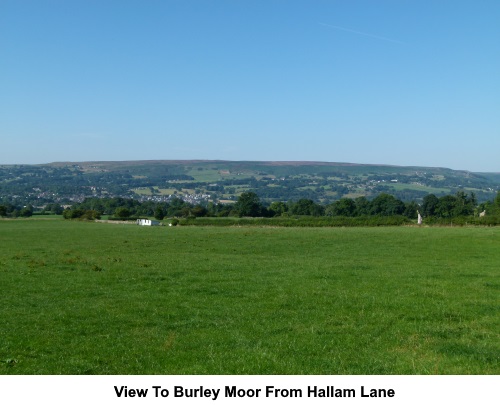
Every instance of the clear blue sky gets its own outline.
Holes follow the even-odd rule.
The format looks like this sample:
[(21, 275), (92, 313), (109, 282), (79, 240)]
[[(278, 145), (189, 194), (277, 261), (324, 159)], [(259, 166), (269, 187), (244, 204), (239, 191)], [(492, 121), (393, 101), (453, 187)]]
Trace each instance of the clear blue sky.
[(165, 0), (161, 1), (101, 0), (0, 0), (0, 164), (66, 161), (164, 159), (302, 160), (447, 167), (475, 171), (500, 171), (500, 1), (420, 0), (310, 0), (306, 1), (250, 0)]

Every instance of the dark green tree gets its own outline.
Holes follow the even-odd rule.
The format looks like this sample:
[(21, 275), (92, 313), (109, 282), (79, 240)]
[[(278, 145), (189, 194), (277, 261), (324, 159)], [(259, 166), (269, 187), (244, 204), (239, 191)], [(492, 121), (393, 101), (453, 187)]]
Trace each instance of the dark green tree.
[(258, 195), (254, 192), (244, 192), (239, 196), (238, 201), (234, 204), (234, 209), (238, 214), (239, 217), (247, 216), (252, 217), (257, 217), (262, 215), (263, 208)]
[(366, 197), (362, 196), (355, 198), (356, 212), (356, 216), (360, 216), (369, 215), (370, 211), (370, 203)]
[(163, 208), (161, 206), (157, 206), (154, 212), (154, 215), (155, 219), (159, 220), (163, 220), (165, 216), (165, 214)]
[(27, 205), (20, 210), (19, 215), (23, 217), (31, 217), (33, 214), (34, 209), (32, 205)]
[(48, 204), (44, 207), (44, 211), (50, 213), (58, 215), (61, 215), (64, 210), (62, 206), (60, 204), (54, 203), (50, 203), (52, 204)]
[(472, 192), (470, 193), (469, 202), (472, 206), (474, 208), (476, 207), (478, 203), (476, 195), (474, 192)]
[(435, 212), (436, 215), (443, 218), (451, 218), (455, 216), (456, 209), (458, 202), (456, 197), (452, 195), (445, 195), (447, 196), (440, 197)]
[(268, 209), (270, 215), (273, 216), (280, 216), (287, 212), (288, 211), (288, 207), (285, 203), (280, 201), (276, 201), (271, 203)]
[(167, 210), (167, 214), (169, 217), (173, 217), (177, 216), (179, 217), (183, 216), (183, 208), (188, 207), (189, 207), (189, 204), (183, 201), (182, 199), (175, 197), (170, 200), (170, 202), (169, 206)]
[(496, 215), (500, 215), (500, 191), (498, 191), (496, 196), (493, 202), (493, 211)]
[[(455, 208), (453, 212), (453, 216), (465, 216), (472, 215), (476, 204), (473, 201), (465, 192), (461, 191), (456, 193), (456, 199)], [(475, 195), (474, 198), (475, 201)]]
[(389, 194), (385, 193), (380, 193), (376, 198), (372, 200), (371, 205), (370, 213), (373, 215), (391, 216), (394, 215), (402, 215), (405, 210), (405, 204), (400, 200)]
[(85, 210), (85, 211), (80, 217), (81, 219), (92, 220), (96, 219), (100, 219), (100, 214), (98, 211), (94, 210)]
[(129, 217), (130, 215), (130, 210), (126, 207), (119, 207), (115, 210), (114, 214), (116, 217), (124, 219)]
[(419, 209), (419, 207), (417, 203), (413, 202), (408, 202), (410, 203), (405, 204), (405, 210), (403, 214), (405, 216), (408, 218), (412, 219), (416, 219), (418, 217), (417, 212)]
[(326, 215), (331, 216), (340, 216), (351, 217), (355, 216), (356, 212), (356, 205), (353, 199), (347, 198), (342, 198), (329, 205), (326, 209)]
[(203, 217), (207, 216), (208, 212), (207, 208), (206, 208), (199, 204), (198, 204), (194, 206), (191, 211), (191, 214), (196, 217)]
[(485, 211), (487, 215), (491, 215), (494, 214), (493, 209), (493, 203), (490, 201), (486, 201), (482, 203), (481, 203), (477, 206), (476, 213), (478, 214), (484, 211)]
[(324, 207), (316, 203), (312, 200), (303, 198), (294, 203), (291, 203), (289, 209), (290, 213), (294, 215), (305, 215), (320, 216), (324, 214)]
[(73, 219), (80, 218), (85, 214), (85, 210), (80, 208), (76, 208), (72, 209), (67, 209), (63, 211), (63, 217), (66, 219)]
[(423, 199), (422, 207), (422, 211), (421, 214), (425, 217), (431, 217), (435, 215), (436, 214), (436, 210), (439, 203), (439, 201), (438, 197), (433, 194), (427, 194)]

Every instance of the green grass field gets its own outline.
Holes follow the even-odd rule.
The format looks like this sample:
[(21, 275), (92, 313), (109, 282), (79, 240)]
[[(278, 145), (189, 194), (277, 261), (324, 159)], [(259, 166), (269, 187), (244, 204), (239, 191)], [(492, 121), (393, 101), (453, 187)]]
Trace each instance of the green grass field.
[[(397, 184), (391, 183), (393, 184), (388, 184), (388, 185), (391, 189), (396, 191), (407, 190), (423, 191), (427, 193), (432, 193), (436, 194), (445, 193), (451, 193), (451, 192), (450, 188), (441, 188), (425, 186), (412, 184), (402, 183), (395, 183)], [(474, 192), (477, 192), (477, 189), (475, 189)]]
[(144, 227), (43, 219), (0, 221), (0, 374), (500, 374), (500, 228), (385, 227), (381, 228)]

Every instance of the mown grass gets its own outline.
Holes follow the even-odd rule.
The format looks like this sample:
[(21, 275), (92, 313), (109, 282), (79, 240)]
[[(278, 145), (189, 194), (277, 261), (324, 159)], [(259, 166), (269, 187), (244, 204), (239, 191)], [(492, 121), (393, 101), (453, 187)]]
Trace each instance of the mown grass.
[(172, 227), (145, 227), (53, 220), (0, 220), (0, 374), (498, 374), (500, 349), (499, 298), (500, 228), (427, 228), (405, 227), (369, 228)]

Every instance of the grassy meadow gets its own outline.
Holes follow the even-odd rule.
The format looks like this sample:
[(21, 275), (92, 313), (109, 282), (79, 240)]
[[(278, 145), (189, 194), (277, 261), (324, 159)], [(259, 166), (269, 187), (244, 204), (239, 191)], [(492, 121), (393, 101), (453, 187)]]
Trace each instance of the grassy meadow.
[(225, 227), (153, 227), (44, 219), (0, 220), (0, 374), (500, 374), (500, 228), (474, 227), (452, 228), (427, 227), (324, 228)]

